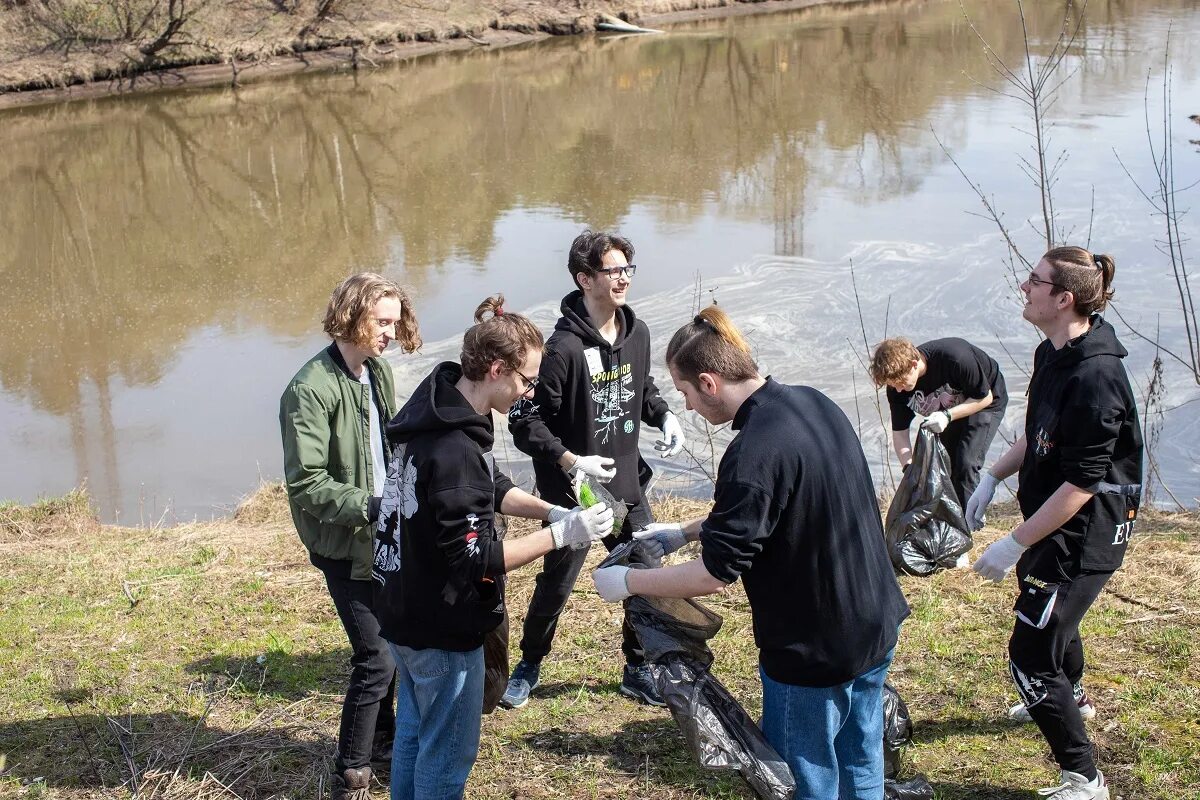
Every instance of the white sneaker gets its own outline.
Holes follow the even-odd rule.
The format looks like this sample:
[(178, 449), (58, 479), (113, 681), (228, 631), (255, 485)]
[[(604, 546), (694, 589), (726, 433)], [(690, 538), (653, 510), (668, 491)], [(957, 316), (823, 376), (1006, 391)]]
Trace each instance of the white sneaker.
[(1064, 770), (1061, 774), (1062, 782), (1059, 786), (1040, 789), (1037, 794), (1056, 800), (1109, 800), (1110, 795), (1107, 783), (1102, 773), (1097, 769), (1097, 779), (1090, 781), (1080, 774)]
[[(1026, 706), (1020, 702), (1008, 710), (1007, 716), (1010, 721), (1020, 724), (1026, 724), (1034, 722)], [(1085, 721), (1093, 719), (1097, 713), (1086, 693), (1080, 692), (1076, 698), (1081, 716)]]

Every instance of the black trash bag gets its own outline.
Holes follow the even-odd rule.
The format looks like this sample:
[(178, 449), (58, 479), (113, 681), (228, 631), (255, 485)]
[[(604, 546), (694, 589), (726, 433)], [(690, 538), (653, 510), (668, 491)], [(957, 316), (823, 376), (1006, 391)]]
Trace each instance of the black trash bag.
[(912, 743), (912, 722), (906, 705), (900, 695), (890, 683), (885, 683), (883, 690), (883, 703), (885, 720), (883, 740), (884, 756), (884, 779), (892, 780), (898, 777), (903, 750)]
[[(795, 783), (789, 767), (766, 740), (761, 730), (725, 688), (709, 671), (713, 656), (706, 643), (721, 628), (722, 618), (693, 599), (652, 598), (635, 595), (627, 601), (626, 616), (638, 637), (648, 662), (652, 663), (658, 690), (699, 764), (706, 769), (738, 771), (763, 800), (791, 800), (795, 791)], [(636, 540), (617, 546), (599, 566), (621, 565), (639, 568), (630, 558), (640, 544)]]
[(908, 781), (902, 783), (891, 780), (885, 780), (885, 800), (935, 800), (934, 789), (923, 774), (919, 774)]
[(951, 482), (951, 470), (948, 454), (936, 435), (923, 425), (918, 431), (912, 462), (904, 474), (888, 510), (885, 523), (885, 534), (891, 560), (896, 572), (919, 576), (929, 575), (942, 568), (951, 568), (959, 556), (967, 552), (973, 544), (961, 506)]
[(613, 512), (613, 526), (610, 535), (615, 537), (620, 535), (625, 520), (629, 512), (629, 508), (624, 502), (617, 500), (605, 486), (592, 476), (583, 473), (578, 484), (572, 486), (579, 504), (586, 509), (599, 502), (605, 503)]
[[(508, 645), (509, 641), (509, 619), (506, 607), (500, 624), (485, 635), (483, 646), (485, 665), (485, 676), (483, 706), (483, 714), (489, 714), (494, 711), (507, 688), (509, 673)], [(507, 521), (505, 515), (497, 514), (494, 523), (497, 539), (503, 541), (507, 531)], [(503, 597), (506, 579), (505, 575), (495, 576), (501, 598)]]

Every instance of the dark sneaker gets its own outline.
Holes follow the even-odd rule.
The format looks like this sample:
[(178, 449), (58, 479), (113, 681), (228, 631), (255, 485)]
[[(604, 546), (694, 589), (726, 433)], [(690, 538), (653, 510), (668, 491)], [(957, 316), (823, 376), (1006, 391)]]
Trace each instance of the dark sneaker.
[(358, 769), (352, 768), (344, 770), (341, 774), (334, 774), (331, 779), (330, 800), (372, 800), (369, 787), (372, 773), (370, 766)]
[(645, 704), (661, 707), (666, 705), (658, 692), (655, 679), (650, 667), (646, 664), (636, 665), (625, 664), (622, 681), (619, 687), (620, 693)]
[(530, 694), (539, 684), (540, 663), (531, 663), (523, 659), (518, 662), (508, 682), (505, 693), (499, 701), (501, 706), (511, 709), (520, 708), (528, 702)]

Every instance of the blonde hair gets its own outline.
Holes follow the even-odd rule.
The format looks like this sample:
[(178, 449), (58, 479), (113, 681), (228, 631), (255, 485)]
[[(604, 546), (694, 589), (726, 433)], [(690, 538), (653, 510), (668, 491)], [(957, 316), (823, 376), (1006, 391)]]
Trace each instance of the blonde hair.
[(1051, 267), (1051, 279), (1055, 286), (1051, 286), (1050, 294), (1059, 294), (1064, 291), (1070, 291), (1075, 299), (1073, 309), (1079, 316), (1088, 317), (1104, 309), (1114, 293), (1111, 287), (1115, 274), (1115, 261), (1111, 256), (1104, 254), (1093, 254), (1084, 248), (1072, 246), (1064, 246), (1051, 249), (1043, 257)]
[(880, 343), (874, 351), (869, 369), (870, 374), (877, 387), (905, 377), (912, 368), (913, 360), (919, 360), (920, 353), (910, 340), (902, 337), (887, 338)]
[(730, 381), (744, 381), (758, 376), (758, 367), (751, 354), (750, 347), (736, 325), (717, 305), (713, 304), (703, 309), (688, 323), (677, 330), (670, 341), (666, 353), (666, 363), (681, 377), (693, 384), (700, 373), (711, 373)]
[(531, 351), (543, 349), (544, 340), (540, 330), (525, 316), (505, 311), (503, 307), (504, 299), (502, 293), (488, 298), (479, 304), (474, 314), (475, 324), (465, 332), (460, 358), (463, 374), (467, 379), (478, 381), (483, 379), (494, 361), (500, 360), (509, 371), (519, 370)]
[(369, 344), (375, 335), (370, 314), (376, 303), (387, 297), (393, 297), (401, 303), (401, 314), (395, 325), (395, 337), (404, 352), (411, 353), (417, 350), (422, 344), (417, 321), (409, 296), (398, 284), (378, 274), (371, 272), (362, 272), (346, 278), (332, 292), (323, 321), (323, 329), (330, 337), (360, 346)]

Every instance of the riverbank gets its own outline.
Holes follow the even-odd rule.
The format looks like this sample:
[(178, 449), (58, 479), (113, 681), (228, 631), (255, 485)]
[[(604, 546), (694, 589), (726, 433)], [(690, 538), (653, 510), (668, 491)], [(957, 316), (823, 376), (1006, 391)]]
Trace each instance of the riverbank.
[(508, 47), (554, 36), (592, 33), (603, 14), (650, 27), (700, 19), (798, 9), (824, 5), (854, 5), (879, 0), (569, 0), (506, 0), (490, 3), (448, 0), (434, 8), (425, 3), (388, 0), (355, 3), (336, 0), (278, 0), (274, 3), (242, 4), (197, 0), (169, 4), (169, 8), (139, 0), (112, 0), (106, 3), (82, 3), (72, 0), (42, 4), (0, 0), (0, 108), (194, 86), (232, 84), (299, 72), (366, 68), (445, 51)]
[[(229, 520), (159, 529), (99, 525), (82, 493), (28, 507), (0, 506), (0, 582), (6, 598), (0, 621), (0, 773), (0, 797), (81, 800), (138, 796), (194, 800), (223, 798), (324, 797), (349, 652), (320, 577), (293, 533), (281, 486), (270, 484), (248, 499)], [(577, 586), (530, 705), (485, 717), (481, 754), (467, 792), (473, 798), (752, 798), (741, 779), (697, 769), (667, 712), (633, 704), (618, 694), (620, 615), (598, 598), (586, 578)], [(1084, 622), (1090, 664), (1086, 685), (1099, 710), (1089, 729), (1116, 797), (1162, 800), (1198, 797), (1200, 738), (1200, 515), (1145, 513), (1125, 564)], [(944, 800), (1019, 800), (1058, 777), (1036, 728), (1005, 722), (1003, 712), (1014, 699), (1003, 648), (1011, 621), (1012, 582), (998, 587), (961, 570), (900, 580), (914, 613), (904, 626), (892, 678), (915, 720), (915, 743), (905, 758), (905, 775), (924, 771)], [(714, 641), (715, 672), (754, 717), (760, 711), (760, 692), (745, 594), (737, 583), (725, 594), (704, 600), (726, 620)], [(509, 605), (519, 616), (533, 587), (534, 567), (516, 570), (509, 585)], [(707, 504), (666, 498), (656, 501), (656, 516), (669, 521), (702, 513)], [(1014, 522), (1012, 506), (997, 508), (976, 546), (995, 540)], [(530, 530), (514, 524), (512, 537)]]

